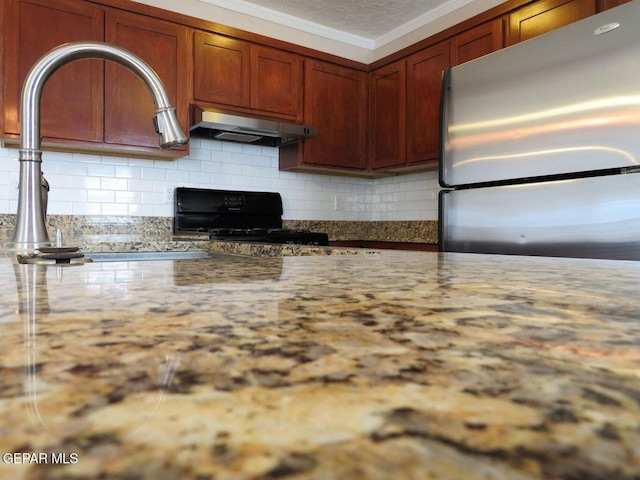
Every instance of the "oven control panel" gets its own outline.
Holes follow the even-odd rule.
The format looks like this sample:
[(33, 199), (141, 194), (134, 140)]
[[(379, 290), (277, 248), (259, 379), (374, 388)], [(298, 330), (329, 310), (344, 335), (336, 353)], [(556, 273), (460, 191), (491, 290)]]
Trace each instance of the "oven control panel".
[(234, 194), (226, 194), (228, 195), (223, 195), (222, 200), (224, 206), (230, 209), (239, 209), (246, 204), (244, 195)]

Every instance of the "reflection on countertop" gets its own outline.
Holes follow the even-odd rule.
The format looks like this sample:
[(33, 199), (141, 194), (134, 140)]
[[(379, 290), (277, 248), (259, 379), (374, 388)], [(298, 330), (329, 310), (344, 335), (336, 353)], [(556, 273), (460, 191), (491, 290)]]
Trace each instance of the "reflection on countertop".
[[(640, 477), (640, 341), (640, 262), (388, 251), (373, 255), (335, 255), (246, 258), (229, 254), (194, 260), (93, 263), (65, 268), (15, 264), (10, 256), (0, 257), (0, 372), (2, 376), (0, 453), (44, 453), (50, 461), (21, 464), (0, 462), (0, 478), (291, 479), (575, 479), (580, 478), (631, 479)], [(51, 453), (78, 460), (64, 465), (51, 464)]]

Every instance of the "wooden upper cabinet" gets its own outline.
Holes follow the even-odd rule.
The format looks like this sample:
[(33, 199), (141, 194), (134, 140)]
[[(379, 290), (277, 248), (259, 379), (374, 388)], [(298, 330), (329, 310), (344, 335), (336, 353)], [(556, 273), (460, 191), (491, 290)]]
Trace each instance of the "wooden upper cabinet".
[(598, 11), (604, 11), (629, 2), (633, 0), (599, 0), (598, 5)]
[(512, 45), (548, 32), (595, 14), (596, 10), (596, 0), (541, 0), (525, 6), (509, 14), (509, 28), (507, 34), (507, 45)]
[(372, 170), (402, 166), (406, 163), (406, 63), (404, 59), (380, 68), (369, 74), (369, 165)]
[(435, 163), (439, 160), (440, 112), (443, 72), (450, 65), (449, 52), (449, 42), (445, 41), (427, 48), (407, 58), (407, 163)]
[(304, 122), (318, 130), (318, 137), (304, 142), (304, 153), (305, 163), (309, 163), (349, 169), (365, 169), (367, 164), (367, 75), (363, 72), (315, 60), (309, 60), (305, 65), (305, 87)]
[(249, 43), (224, 36), (196, 31), (194, 35), (194, 97), (196, 101), (215, 103), (244, 107), (250, 107), (250, 60)]
[(285, 51), (258, 45), (216, 34), (195, 31), (194, 36), (194, 101), (253, 110), (264, 114), (298, 120), (302, 117), (302, 57)]
[[(156, 19), (117, 10), (107, 10), (105, 34), (106, 41), (124, 48), (138, 55), (155, 70), (165, 87), (171, 103), (176, 108), (182, 128), (188, 131), (188, 90), (186, 77), (188, 53), (188, 31), (186, 27)], [(122, 147), (141, 147), (158, 148), (158, 137), (153, 122), (156, 109), (151, 95), (146, 85), (133, 73), (124, 67), (107, 61), (105, 75), (105, 143), (118, 145)]]
[[(53, 48), (70, 41), (104, 41), (120, 46), (137, 54), (157, 72), (165, 86), (171, 102), (178, 112), (183, 128), (188, 128), (188, 91), (186, 77), (188, 53), (188, 33), (186, 27), (140, 15), (97, 6), (91, 3), (74, 0), (4, 0), (4, 69), (4, 133), (6, 138), (16, 138), (19, 134), (19, 100), (22, 84), (29, 70), (38, 58)], [(52, 149), (57, 144), (64, 144), (65, 149), (154, 156), (161, 158), (183, 156), (188, 151), (186, 146), (176, 150), (160, 150), (153, 122), (155, 107), (146, 85), (129, 70), (112, 62), (94, 59), (83, 59), (65, 64), (49, 78), (43, 90), (41, 106), (41, 132), (45, 146)]]
[(498, 18), (492, 21), (484, 23), (463, 32), (451, 38), (450, 46), (451, 48), (451, 66), (455, 66), (470, 61), (498, 50), (503, 47), (503, 35), (502, 20)]
[[(5, 48), (4, 63), (5, 71), (3, 101), (5, 134), (16, 135), (20, 134), (19, 115), (20, 92), (28, 71), (43, 54), (64, 43), (74, 41), (103, 40), (103, 11), (89, 3), (67, 0), (4, 0), (5, 15), (3, 31)], [(103, 62), (98, 60), (84, 60), (70, 63), (62, 67), (50, 77), (43, 90), (41, 108), (41, 133), (45, 141), (65, 141), (70, 139), (91, 142), (101, 142), (103, 133)]]
[(280, 148), (280, 169), (285, 170), (342, 171), (346, 173), (356, 171), (365, 171), (367, 164), (367, 76), (365, 72), (321, 61), (308, 59), (304, 62), (304, 123), (317, 129), (317, 136), (300, 143)]
[(262, 111), (282, 114), (294, 117), (299, 121), (302, 116), (302, 104), (303, 74), (302, 70), (303, 60), (299, 55), (276, 49), (257, 45), (251, 45), (251, 107)]
[(440, 108), (443, 72), (447, 67), (466, 62), (500, 49), (503, 45), (502, 24), (500, 18), (473, 28), (415, 54), (404, 60), (398, 61), (371, 72), (369, 81), (370, 113), (369, 161), (371, 170), (410, 171), (431, 168), (437, 162), (439, 155), (439, 138)]

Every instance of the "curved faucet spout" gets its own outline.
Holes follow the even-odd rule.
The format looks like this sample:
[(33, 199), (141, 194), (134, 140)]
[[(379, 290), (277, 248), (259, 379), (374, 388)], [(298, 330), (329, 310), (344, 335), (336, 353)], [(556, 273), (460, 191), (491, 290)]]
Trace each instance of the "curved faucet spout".
[(169, 148), (187, 143), (188, 139), (179, 124), (175, 110), (170, 103), (164, 85), (154, 70), (138, 56), (122, 48), (102, 42), (73, 42), (59, 46), (43, 56), (33, 65), (24, 82), (21, 95), (21, 131), (19, 159), (20, 163), (20, 178), (18, 208), (13, 243), (14, 249), (30, 251), (41, 246), (50, 245), (41, 195), (41, 163), (42, 159), (40, 129), (40, 101), (44, 86), (52, 74), (64, 65), (76, 60), (92, 58), (112, 61), (127, 68), (137, 75), (148, 88), (153, 98), (156, 108), (154, 124), (159, 137), (160, 148)]

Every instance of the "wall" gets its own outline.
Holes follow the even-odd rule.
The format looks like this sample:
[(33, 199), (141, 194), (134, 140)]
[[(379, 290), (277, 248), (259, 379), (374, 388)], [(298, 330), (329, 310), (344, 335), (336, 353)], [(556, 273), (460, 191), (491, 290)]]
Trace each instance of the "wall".
[[(74, 215), (173, 216), (172, 203), (165, 203), (165, 187), (182, 186), (238, 190), (277, 191), (284, 197), (284, 218), (290, 220), (343, 220), (362, 221), (385, 220), (437, 220), (437, 173), (429, 172), (376, 180), (278, 171), (278, 149), (204, 140), (192, 139), (190, 156), (174, 161), (165, 161), (54, 152), (44, 152), (42, 168), (51, 186), (48, 212), (52, 214)], [(19, 163), (17, 149), (0, 148), (0, 213), (16, 213)], [(336, 198), (340, 208), (336, 211)]]

